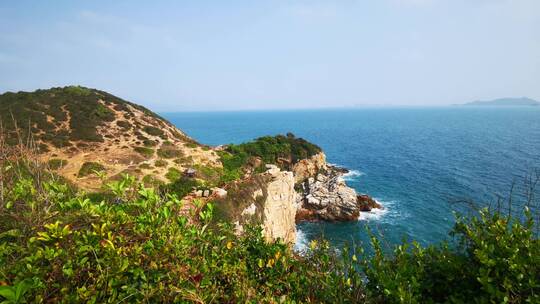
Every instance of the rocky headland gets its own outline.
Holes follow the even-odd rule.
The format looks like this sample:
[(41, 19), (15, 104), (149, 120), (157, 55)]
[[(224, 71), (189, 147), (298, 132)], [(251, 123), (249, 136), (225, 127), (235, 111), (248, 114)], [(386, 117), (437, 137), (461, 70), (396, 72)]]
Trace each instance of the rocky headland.
[[(300, 160), (292, 167), (291, 171), (283, 171), (275, 165), (267, 165), (267, 171), (244, 180), (240, 183), (228, 189), (229, 195), (220, 202), (221, 206), (232, 205), (236, 201), (237, 207), (227, 207), (228, 217), (233, 219), (240, 232), (243, 224), (257, 222), (262, 223), (263, 231), (268, 240), (279, 238), (286, 242), (294, 243), (296, 234), (296, 223), (303, 221), (354, 221), (359, 219), (360, 213), (370, 211), (374, 208), (384, 208), (368, 195), (360, 195), (352, 188), (347, 185), (343, 177), (349, 170), (327, 164), (326, 157), (322, 151), (308, 158)], [(238, 202), (243, 202), (242, 206), (238, 207)]]
[(295, 166), (294, 171), (296, 176), (302, 177), (297, 186), (298, 193), (296, 201), (297, 209), (297, 213), (296, 217), (297, 221), (309, 220), (340, 221), (346, 221), (357, 220), (361, 211), (370, 211), (374, 208), (381, 208), (383, 207), (370, 197), (366, 195), (358, 195), (355, 190), (347, 185), (343, 177), (349, 171), (346, 169), (327, 164), (325, 155), (321, 152), (307, 161), (317, 170), (310, 170), (309, 174), (306, 174), (305, 165)]
[(30, 143), (40, 160), (72, 186), (85, 191), (112, 195), (105, 184), (122, 179), (127, 173), (148, 187), (153, 187), (161, 193), (175, 194), (185, 202), (184, 214), (194, 214), (208, 202), (214, 202), (218, 217), (235, 224), (240, 234), (246, 224), (260, 225), (267, 240), (279, 239), (292, 244), (296, 237), (296, 223), (302, 221), (349, 221), (358, 220), (360, 212), (382, 207), (368, 195), (359, 195), (342, 179), (348, 170), (327, 164), (322, 148), (292, 134), (261, 137), (245, 144), (211, 147), (200, 144), (158, 115), (145, 108), (102, 91), (76, 86), (29, 92), (7, 93), (0, 95), (0, 119), (2, 134), (8, 144), (15, 148), (24, 142)]

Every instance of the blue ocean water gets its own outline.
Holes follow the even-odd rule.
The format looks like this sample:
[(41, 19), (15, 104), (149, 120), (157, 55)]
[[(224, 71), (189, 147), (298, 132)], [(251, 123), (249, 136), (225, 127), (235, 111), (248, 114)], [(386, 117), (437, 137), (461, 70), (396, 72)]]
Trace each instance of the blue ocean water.
[[(454, 221), (453, 211), (465, 212), (464, 205), (454, 203), (463, 200), (472, 200), (483, 205), (495, 201), (497, 197), (508, 197), (513, 183), (522, 186), (524, 177), (536, 168), (540, 168), (540, 107), (491, 108), (485, 107), (444, 107), (440, 108), (384, 108), (278, 111), (166, 113), (162, 115), (195, 139), (206, 144), (215, 145), (248, 141), (260, 136), (291, 132), (324, 148), (328, 161), (353, 170), (347, 177), (347, 183), (361, 193), (366, 193), (383, 203), (385, 211), (374, 214), (364, 214), (359, 222), (339, 223), (303, 223), (298, 225), (300, 245), (321, 234), (338, 247), (344, 242), (360, 243), (368, 240), (367, 227), (383, 234), (385, 241), (392, 245), (404, 239), (414, 239), (425, 245), (446, 239)], [(516, 187), (515, 194), (521, 188)]]

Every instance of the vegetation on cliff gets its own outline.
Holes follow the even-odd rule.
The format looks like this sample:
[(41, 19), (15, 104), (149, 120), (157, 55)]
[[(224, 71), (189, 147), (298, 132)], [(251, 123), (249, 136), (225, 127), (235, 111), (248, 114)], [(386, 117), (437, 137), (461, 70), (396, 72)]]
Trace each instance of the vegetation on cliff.
[[(297, 137), (290, 132), (285, 135), (269, 136), (260, 137), (253, 141), (236, 145), (232, 144), (227, 146), (225, 150), (220, 153), (221, 161), (223, 165), (224, 173), (224, 180), (234, 180), (239, 178), (242, 174), (242, 170), (247, 166), (251, 166), (255, 170), (263, 170), (266, 164), (278, 164), (281, 168), (290, 170), (293, 164), (302, 159), (308, 158), (318, 153), (322, 152), (322, 149), (316, 145), (309, 142), (302, 138)], [(254, 158), (259, 158), (261, 162), (250, 163)]]
[(246, 227), (244, 235), (235, 235), (232, 225), (213, 219), (214, 205), (197, 203), (186, 215), (185, 204), (177, 195), (146, 187), (127, 176), (107, 184), (111, 195), (103, 197), (90, 196), (70, 186), (46, 169), (47, 164), (15, 155), (21, 150), (2, 147), (0, 170), (0, 297), (5, 303), (108, 302), (157, 302), (234, 303), (238, 302), (295, 303), (305, 302), (346, 303), (538, 303), (540, 299), (540, 245), (534, 204), (529, 204), (524, 213), (511, 215), (485, 209), (471, 218), (458, 217), (452, 233), (457, 243), (423, 247), (415, 243), (405, 243), (388, 252), (380, 245), (381, 239), (374, 235), (372, 243), (374, 254), (365, 254), (360, 247), (335, 251), (323, 240), (312, 242), (306, 252), (299, 257), (281, 242), (266, 243), (257, 227)]
[[(0, 96), (0, 132), (9, 146), (30, 143), (37, 148), (42, 160), (63, 159), (68, 162), (51, 161), (51, 165), (61, 175), (80, 187), (89, 190), (98, 190), (101, 185), (101, 178), (115, 179), (124, 173), (130, 173), (140, 179), (152, 180), (158, 183), (164, 183), (168, 180), (167, 173), (171, 170), (184, 171), (193, 165), (193, 158), (200, 165), (211, 167), (221, 167), (218, 155), (204, 146), (200, 145), (161, 117), (145, 108), (99, 90), (76, 86), (69, 86), (29, 92), (5, 93)], [(98, 166), (100, 174), (94, 174)]]
[[(130, 111), (127, 105), (143, 111), (147, 115), (158, 117), (154, 113), (143, 107), (126, 101), (103, 91), (77, 86), (68, 86), (30, 92), (8, 92), (0, 95), (0, 119), (3, 123), (6, 130), (15, 130), (15, 123), (25, 135), (30, 131), (36, 138), (60, 147), (71, 144), (71, 141), (103, 142), (103, 137), (96, 128), (114, 120), (116, 115), (105, 105), (110, 104), (117, 110)], [(17, 134), (10, 132), (7, 139), (9, 143), (16, 144)], [(58, 129), (58, 125), (64, 123), (69, 124), (69, 131)]]
[(175, 194), (161, 194), (154, 189), (146, 188), (128, 177), (108, 185), (114, 194), (111, 198), (96, 199), (81, 193), (77, 194), (51, 176), (44, 179), (31, 173), (37, 170), (18, 170), (24, 166), (30, 168), (34, 164), (3, 162), (2, 167), (4, 186), (0, 203), (0, 297), (8, 303), (36, 302), (55, 303), (59, 302), (80, 303), (140, 302), (157, 303), (188, 302), (204, 303), (267, 302), (331, 302), (335, 299), (351, 302), (361, 301), (360, 277), (349, 259), (340, 259), (328, 253), (326, 245), (314, 246), (314, 250), (304, 257), (296, 257), (289, 247), (279, 242), (266, 244), (259, 228), (247, 227), (243, 236), (236, 236), (230, 224), (212, 221), (213, 205), (198, 206), (188, 214), (183, 213), (184, 204)]

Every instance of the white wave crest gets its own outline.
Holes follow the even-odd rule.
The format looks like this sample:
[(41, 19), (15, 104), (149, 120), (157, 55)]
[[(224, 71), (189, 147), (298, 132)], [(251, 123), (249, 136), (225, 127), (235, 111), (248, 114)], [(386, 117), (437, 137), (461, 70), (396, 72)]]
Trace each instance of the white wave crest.
[(371, 211), (367, 212), (360, 212), (360, 214), (358, 218), (358, 220), (377, 220), (381, 219), (384, 215), (388, 213), (389, 209), (388, 209), (390, 204), (389, 203), (385, 203), (378, 200), (375, 201), (383, 207), (382, 209), (374, 208)]
[(350, 181), (355, 179), (358, 177), (365, 175), (366, 174), (358, 170), (351, 170), (342, 176), (345, 181)]
[(296, 235), (296, 240), (293, 249), (296, 252), (301, 254), (306, 252), (307, 251), (309, 247), (308, 240), (304, 232), (301, 230), (297, 228)]

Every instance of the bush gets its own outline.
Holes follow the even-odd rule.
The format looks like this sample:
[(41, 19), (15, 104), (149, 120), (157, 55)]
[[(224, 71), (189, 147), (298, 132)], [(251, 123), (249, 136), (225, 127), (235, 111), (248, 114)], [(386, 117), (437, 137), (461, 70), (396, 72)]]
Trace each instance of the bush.
[(144, 146), (147, 147), (153, 147), (157, 145), (157, 144), (154, 140), (144, 139), (143, 142)]
[(137, 152), (146, 157), (151, 157), (154, 153), (154, 149), (146, 147), (136, 147), (135, 146), (134, 151)]
[(165, 160), (159, 159), (155, 161), (154, 165), (157, 167), (163, 167), (167, 166), (167, 162)]
[(471, 219), (459, 217), (451, 235), (457, 236), (460, 246), (451, 246), (447, 244), (436, 245), (423, 248), (416, 243), (399, 245), (394, 251), (392, 256), (385, 256), (377, 238), (372, 239), (376, 255), (364, 261), (364, 267), (368, 282), (367, 286), (368, 296), (379, 299), (387, 303), (540, 303), (540, 243), (535, 233), (534, 219), (530, 211), (526, 211), (521, 220), (485, 210), (481, 211), (479, 216)]
[(195, 179), (182, 176), (177, 178), (172, 182), (161, 187), (162, 190), (169, 193), (173, 193), (181, 198), (185, 196), (201, 185), (202, 184)]
[(159, 128), (151, 126), (145, 126), (143, 129), (147, 134), (155, 136), (160, 136), (160, 137), (164, 135), (164, 131)]
[(177, 158), (182, 156), (182, 152), (172, 147), (165, 147), (158, 149), (157, 153), (158, 155), (159, 156), (163, 158)]
[(150, 164), (146, 163), (141, 163), (139, 166), (140, 169), (152, 169), (152, 166)]
[(71, 196), (58, 185), (49, 187), (48, 199), (41, 199), (37, 189), (25, 180), (18, 180), (8, 199), (14, 202), (10, 207), (0, 206), (0, 280), (2, 284), (0, 298), (8, 302), (49, 303), (53, 302), (70, 303), (117, 303), (121, 302), (172, 303), (196, 302), (235, 303), (269, 303), (334, 302), (337, 298), (342, 302), (357, 302), (361, 300), (360, 277), (351, 264), (333, 255), (323, 243), (312, 246), (313, 252), (298, 259), (285, 244), (279, 243), (266, 243), (259, 228), (247, 227), (243, 236), (236, 236), (230, 224), (212, 222), (213, 205), (200, 206), (193, 216), (182, 214), (183, 205), (176, 195), (161, 196), (152, 190), (120, 180), (111, 186), (116, 196), (132, 198), (119, 200), (98, 195), (93, 199), (82, 196)]
[(117, 125), (122, 128), (122, 129), (127, 130), (131, 129), (132, 126), (131, 125), (128, 121), (120, 120), (118, 122), (117, 120)]
[(81, 167), (78, 173), (78, 177), (84, 177), (90, 175), (96, 174), (96, 172), (100, 172), (105, 171), (105, 167), (102, 165), (96, 162), (85, 162)]
[(67, 164), (67, 160), (54, 158), (48, 161), (49, 168), (53, 170), (57, 170), (63, 167)]
[[(17, 125), (24, 141), (29, 137), (28, 129), (33, 134), (38, 134), (35, 139), (61, 147), (69, 146), (71, 142), (83, 141), (88, 142), (104, 142), (103, 136), (97, 131), (99, 127), (115, 120), (115, 113), (108, 107), (110, 106), (119, 111), (123, 111), (126, 116), (132, 115), (131, 107), (138, 109), (150, 116), (163, 120), (159, 116), (145, 108), (128, 102), (105, 92), (78, 86), (68, 86), (30, 92), (5, 93), (0, 95), (0, 119), (3, 123), (3, 127), (8, 137), (6, 141), (10, 144), (16, 144), (18, 136), (15, 131)], [(64, 123), (68, 121), (68, 115), (70, 116), (68, 133), (62, 134), (55, 134), (59, 123)], [(163, 131), (151, 126), (144, 129), (150, 133), (160, 136), (164, 136)], [(124, 129), (132, 128), (128, 122), (120, 120), (117, 124)], [(53, 121), (48, 120), (48, 116), (54, 117)], [(33, 127), (29, 129), (29, 123)]]
[(181, 172), (177, 169), (172, 167), (168, 169), (168, 171), (165, 176), (171, 181), (173, 182), (181, 178), (182, 176), (182, 172)]
[(261, 167), (264, 167), (265, 164), (276, 164), (289, 171), (295, 163), (302, 159), (308, 158), (322, 151), (320, 147), (310, 143), (304, 139), (295, 137), (291, 132), (285, 136), (281, 135), (260, 137), (254, 141), (238, 145), (229, 145), (225, 152), (219, 153), (225, 170), (225, 174), (230, 178), (234, 178), (240, 175), (240, 169), (247, 164), (248, 160), (252, 157), (257, 157), (263, 160)]

